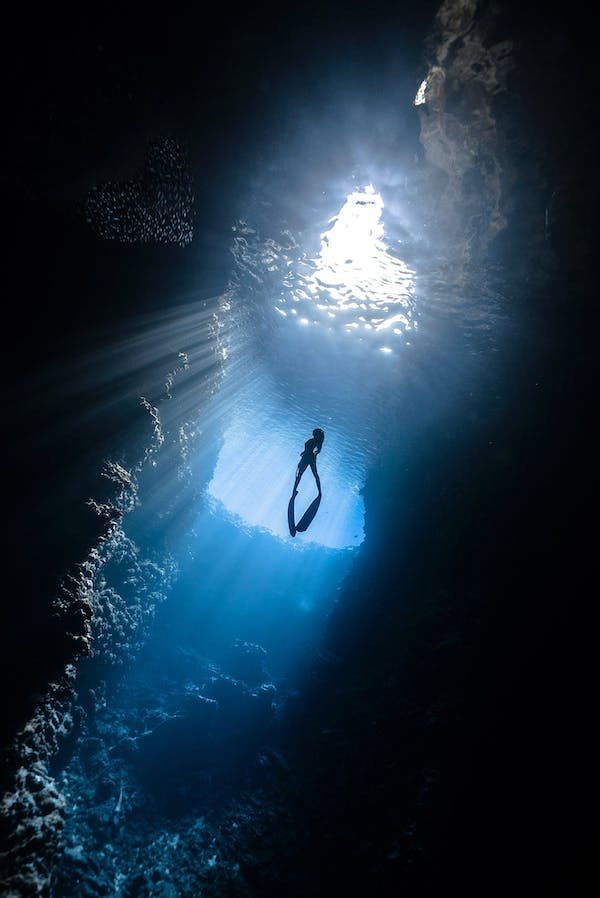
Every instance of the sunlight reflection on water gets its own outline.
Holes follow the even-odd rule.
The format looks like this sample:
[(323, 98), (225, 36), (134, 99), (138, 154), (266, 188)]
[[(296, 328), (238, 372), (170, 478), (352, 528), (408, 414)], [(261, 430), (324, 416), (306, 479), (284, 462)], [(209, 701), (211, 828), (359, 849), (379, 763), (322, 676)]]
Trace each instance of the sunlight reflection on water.
[(318, 325), (330, 332), (341, 332), (375, 336), (381, 334), (392, 342), (417, 327), (414, 315), (415, 271), (390, 250), (384, 239), (384, 227), (381, 219), (384, 203), (371, 184), (349, 194), (339, 213), (328, 222), (330, 226), (321, 236), (321, 251), (314, 260), (303, 255), (294, 267), (294, 287), (288, 295), (283, 292), (273, 310), (282, 317), (295, 316), (301, 326)]

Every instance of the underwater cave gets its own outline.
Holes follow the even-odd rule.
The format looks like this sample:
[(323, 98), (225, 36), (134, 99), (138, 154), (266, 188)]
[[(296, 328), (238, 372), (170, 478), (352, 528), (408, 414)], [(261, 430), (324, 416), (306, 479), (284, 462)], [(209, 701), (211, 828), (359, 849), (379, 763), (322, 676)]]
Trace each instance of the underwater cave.
[(6, 255), (12, 316), (5, 324), (9, 379), (5, 409), (7, 562), (1, 627), (3, 684), (0, 885), (5, 898), (268, 898), (315, 898), (343, 894), (428, 896), (456, 889), (465, 895), (575, 892), (574, 779), (586, 655), (566, 601), (576, 591), (570, 544), (594, 461), (586, 433), (594, 357), (592, 255), (598, 176), (584, 83), (592, 83), (592, 32), (565, 11), (497, 0), (259, 6), (251, 11), (214, 10), (200, 22), (191, 13), (59, 15), (46, 35), (50, 65), (13, 51), (9, 111), (14, 123), (6, 165), (7, 217), (16, 245)]

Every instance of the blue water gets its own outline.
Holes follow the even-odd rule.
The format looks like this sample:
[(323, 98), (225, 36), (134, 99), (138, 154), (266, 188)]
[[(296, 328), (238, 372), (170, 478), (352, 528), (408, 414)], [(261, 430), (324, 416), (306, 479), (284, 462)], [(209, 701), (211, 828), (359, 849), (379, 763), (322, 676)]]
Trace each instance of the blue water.
[[(112, 501), (124, 513), (116, 533), (97, 548), (85, 590), (97, 611), (92, 656), (79, 664), (79, 699), (82, 709), (73, 755), (56, 776), (67, 803), (65, 835), (67, 850), (56, 874), (66, 890), (75, 866), (93, 881), (90, 857), (105, 871), (101, 878), (119, 896), (150, 862), (164, 872), (180, 852), (194, 854), (199, 882), (216, 865), (220, 850), (214, 827), (244, 783), (248, 787), (265, 746), (278, 744), (275, 733), (288, 702), (302, 689), (314, 661), (328, 657), (323, 634), (361, 555), (378, 533), (378, 522), (367, 518), (364, 489), (381, 476), (381, 464), (413, 459), (426, 433), (443, 425), (483, 371), (486, 336), (494, 321), (492, 293), (469, 298), (436, 283), (436, 250), (420, 235), (403, 185), (379, 191), (377, 181), (350, 178), (320, 197), (320, 208), (300, 203), (296, 228), (270, 214), (256, 197), (250, 198), (246, 217), (232, 228), (230, 273), (223, 293), (205, 298), (198, 283), (167, 312), (132, 324), (128, 335), (82, 365), (83, 383), (119, 378), (128, 389), (120, 399), (131, 404), (132, 426), (120, 434), (114, 460), (125, 474), (112, 476)], [(326, 432), (318, 464), (324, 499), (307, 533), (288, 534), (287, 507), (300, 452), (315, 426)], [(296, 501), (296, 520), (317, 494), (312, 473), (305, 471)], [(210, 851), (199, 848), (206, 814), (212, 821)], [(401, 541), (392, 548), (400, 561), (406, 553)], [(110, 414), (110, 409), (96, 406), (94, 414)]]

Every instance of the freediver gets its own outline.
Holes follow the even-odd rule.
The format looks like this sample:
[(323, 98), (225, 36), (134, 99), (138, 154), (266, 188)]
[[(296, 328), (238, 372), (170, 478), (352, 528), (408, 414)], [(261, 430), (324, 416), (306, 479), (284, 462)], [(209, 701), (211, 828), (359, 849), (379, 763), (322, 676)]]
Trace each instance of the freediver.
[(311, 438), (305, 442), (305, 447), (301, 454), (299, 463), (296, 472), (296, 476), (292, 494), (292, 498), (296, 496), (298, 492), (297, 490), (301, 477), (308, 466), (310, 466), (317, 485), (319, 498), (321, 497), (321, 485), (319, 476), (317, 470), (316, 457), (320, 452), (322, 448), (324, 439), (324, 430), (317, 428), (313, 430)]

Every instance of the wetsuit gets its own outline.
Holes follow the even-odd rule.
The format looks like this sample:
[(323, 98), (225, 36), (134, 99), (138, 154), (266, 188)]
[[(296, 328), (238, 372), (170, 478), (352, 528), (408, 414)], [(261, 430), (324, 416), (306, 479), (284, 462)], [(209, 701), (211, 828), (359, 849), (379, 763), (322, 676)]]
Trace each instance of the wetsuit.
[(316, 455), (320, 451), (322, 443), (320, 444), (314, 436), (305, 442), (305, 447), (301, 455), (296, 474), (296, 478), (294, 486), (294, 493), (302, 476), (308, 466), (310, 466), (316, 481), (319, 492), (321, 494), (321, 488), (319, 476), (317, 472), (316, 459)]

